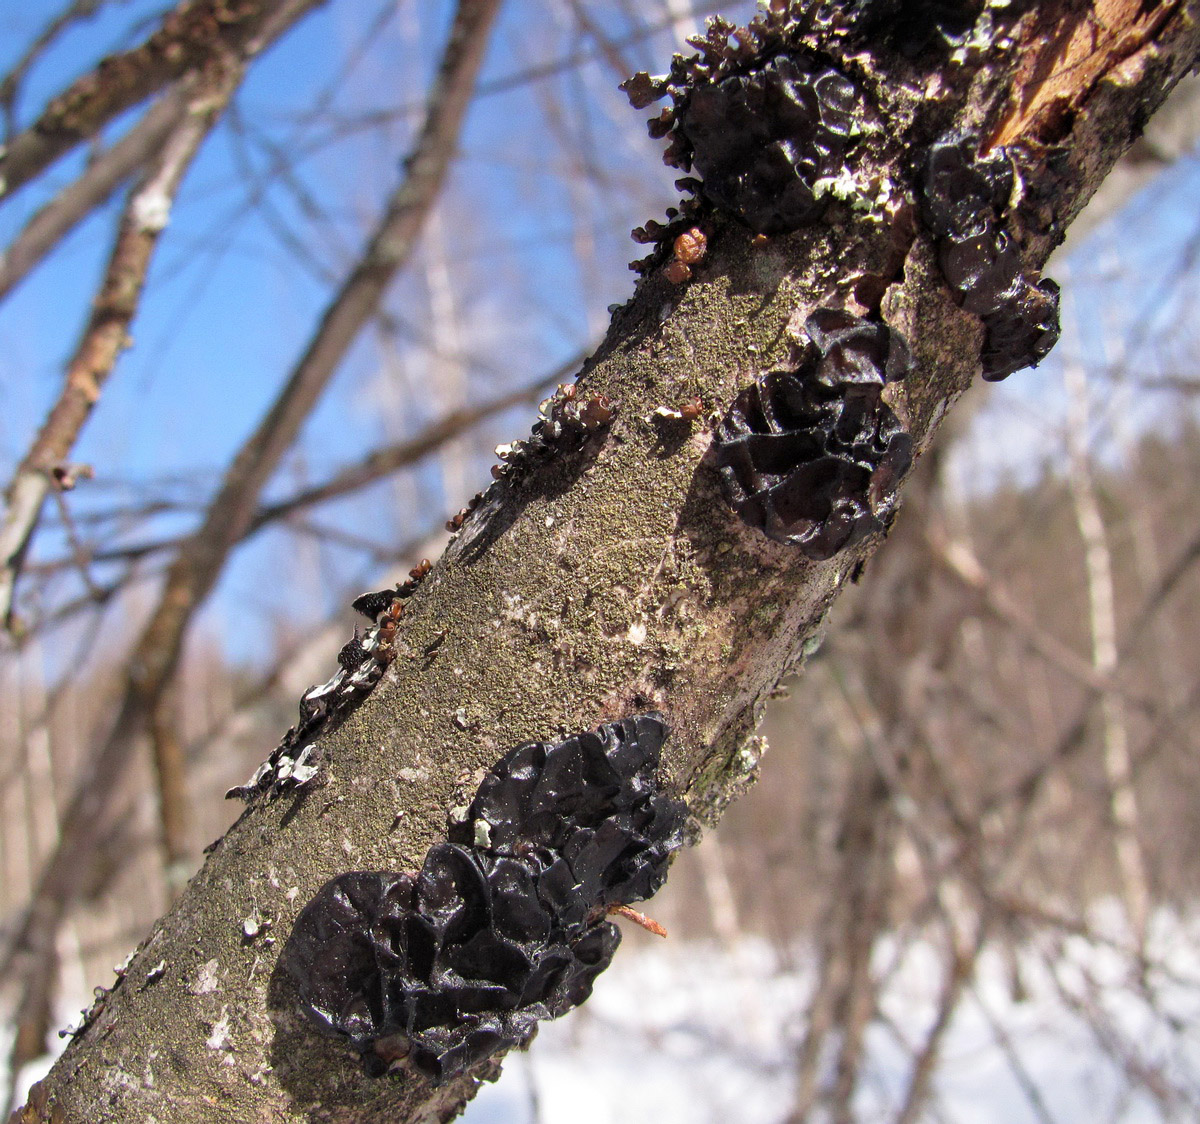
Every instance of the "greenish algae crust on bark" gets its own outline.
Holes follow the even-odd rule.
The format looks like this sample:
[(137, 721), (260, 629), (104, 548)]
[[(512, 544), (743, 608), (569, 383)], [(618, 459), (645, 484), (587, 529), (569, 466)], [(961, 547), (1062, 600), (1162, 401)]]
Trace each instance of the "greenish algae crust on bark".
[[(319, 741), (321, 775), (294, 795), (256, 801), (216, 847), (173, 911), (158, 924), (91, 1021), (14, 1119), (22, 1121), (429, 1121), (450, 1119), (499, 1062), (435, 1090), (412, 1074), (367, 1079), (350, 1052), (311, 1030), (275, 960), (299, 910), (329, 878), (351, 869), (415, 870), (498, 756), (518, 742), (553, 739), (644, 710), (661, 710), (671, 728), (663, 763), (664, 783), (707, 823), (755, 772), (760, 745), (751, 737), (763, 701), (818, 637), (826, 612), (879, 537), (814, 563), (742, 523), (726, 504), (707, 454), (714, 420), (752, 379), (787, 359), (798, 324), (818, 305), (877, 313), (912, 344), (917, 371), (889, 397), (922, 449), (947, 408), (976, 375), (982, 333), (978, 319), (959, 308), (942, 279), (934, 246), (916, 216), (912, 145), (958, 124), (987, 122), (1003, 112), (1020, 61), (1018, 32), (1005, 48), (982, 43), (961, 78), (934, 89), (906, 63), (860, 51), (842, 63), (851, 68), (889, 126), (866, 136), (853, 177), (873, 203), (834, 202), (822, 222), (764, 242), (711, 209), (696, 214), (709, 246), (691, 281), (674, 285), (659, 267), (646, 277), (577, 383), (579, 396), (605, 395), (617, 407), (613, 423), (515, 483), (501, 481), (477, 507), (407, 606), (396, 636), (397, 654), (380, 684), (344, 725)], [(1025, 240), (1026, 263), (1036, 268), (1136, 130), (1129, 113), (1147, 114), (1197, 55), (1196, 25), (1185, 5), (1176, 5), (1154, 36), (1089, 85), (1057, 147), (1055, 212)], [(663, 414), (697, 398), (704, 413), (691, 420)], [(1064, 20), (1083, 8), (1062, 4)]]

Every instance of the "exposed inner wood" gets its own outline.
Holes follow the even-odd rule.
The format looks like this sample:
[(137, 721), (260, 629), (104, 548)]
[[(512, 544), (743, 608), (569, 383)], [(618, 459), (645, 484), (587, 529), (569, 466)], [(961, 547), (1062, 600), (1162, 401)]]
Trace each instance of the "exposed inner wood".
[(1062, 139), (1070, 128), (1070, 117), (1099, 81), (1145, 47), (1179, 6), (1179, 0), (1159, 4), (1149, 0), (1099, 0), (1085, 7), (1068, 3), (1043, 5), (1022, 23), (1021, 48), (1025, 56), (1014, 81), (1013, 98), (990, 139), (990, 146), (1009, 144), (1017, 139), (1032, 137), (1050, 144)]

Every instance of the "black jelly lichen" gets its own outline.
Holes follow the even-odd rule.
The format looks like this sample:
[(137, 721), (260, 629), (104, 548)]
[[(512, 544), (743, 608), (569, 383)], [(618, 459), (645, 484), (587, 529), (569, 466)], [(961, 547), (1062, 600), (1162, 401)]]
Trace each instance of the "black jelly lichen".
[(906, 57), (914, 58), (930, 50), (943, 57), (947, 52), (967, 47), (973, 31), (986, 6), (981, 0), (834, 0), (817, 8), (816, 19), (824, 31), (850, 34), (854, 42), (871, 43), (877, 51), (880, 42), (886, 42)]
[(844, 167), (846, 152), (862, 129), (861, 96), (853, 82), (840, 73), (796, 56), (778, 56), (746, 74), (735, 74), (719, 82), (698, 86), (678, 113), (680, 134), (688, 141), (678, 158), (701, 176), (703, 193), (710, 201), (729, 212), (758, 234), (775, 235), (790, 232), (819, 218), (825, 206), (819, 181), (836, 178)]
[(656, 79), (641, 71), (622, 85), (636, 109), (668, 96), (673, 103), (647, 124), (653, 138), (670, 138), (663, 161), (695, 176), (684, 176), (676, 185), (694, 196), (667, 211), (668, 224), (650, 223), (634, 232), (635, 241), (657, 243), (657, 251), (632, 267), (645, 271), (665, 259), (670, 240), (693, 223), (700, 198), (727, 212), (756, 233), (770, 236), (788, 233), (818, 219), (860, 136), (874, 126), (875, 116), (857, 82), (817, 57), (805, 36), (814, 25), (804, 5), (773, 4), (742, 29), (717, 16), (708, 21), (706, 34), (687, 40), (699, 52), (691, 56), (675, 55), (669, 73)]
[(396, 615), (395, 602), (406, 600), (412, 596), (432, 569), (432, 563), (424, 558), (410, 570), (407, 579), (385, 590), (365, 593), (354, 599), (352, 603), (353, 609), (377, 623), (387, 614)]
[(817, 308), (804, 324), (812, 344), (796, 368), (770, 371), (738, 395), (717, 430), (712, 451), (727, 499), (742, 518), (774, 540), (799, 547), (808, 558), (822, 561), (886, 526), (896, 508), (898, 484), (912, 463), (912, 441), (901, 421), (881, 397), (885, 384), (906, 378), (913, 364), (904, 338), (881, 323), (865, 320), (845, 311)]
[(310, 783), (318, 772), (317, 740), (337, 728), (365, 699), (382, 677), (394, 654), (391, 642), (392, 632), (387, 625), (381, 624), (368, 629), (361, 637), (356, 629), (354, 637), (338, 652), (339, 669), (327, 682), (310, 687), (301, 697), (298, 720), (246, 783), (229, 789), (225, 794), (226, 799), (239, 798), (249, 803), (261, 795), (276, 796)]
[(372, 691), (395, 656), (394, 639), (405, 601), (410, 598), (433, 567), (428, 559), (422, 559), (404, 582), (385, 590), (363, 594), (352, 602), (352, 607), (375, 622), (360, 636), (358, 629), (338, 653), (339, 670), (327, 682), (310, 687), (301, 697), (298, 720), (245, 784), (227, 790), (226, 798), (240, 798), (249, 803), (264, 793), (276, 796), (310, 783), (318, 772), (317, 741), (340, 725)]
[(512, 749), (490, 770), (448, 842), (432, 846), (419, 873), (349, 872), (327, 882), (300, 914), (280, 960), (297, 987), (303, 1008), (319, 1029), (347, 1040), (361, 1054), (368, 1071), (379, 1075), (401, 1058), (439, 1084), (500, 1051), (528, 1040), (541, 1019), (557, 1017), (585, 1000), (619, 944), (620, 932), (604, 918), (610, 907), (645, 899), (662, 885), (671, 853), (681, 844), (686, 805), (661, 793), (655, 776), (667, 727), (659, 714), (646, 714), (602, 726), (556, 744), (528, 743)]
[(1035, 279), (1024, 270), (1021, 252), (1004, 223), (1014, 191), (1014, 173), (1008, 153), (1002, 146), (980, 155), (977, 138), (971, 135), (954, 135), (932, 144), (925, 165), (922, 201), (923, 219), (936, 239), (940, 268), (962, 307), (982, 318), (986, 333), (981, 359), (984, 379), (995, 382), (1046, 357), (1059, 338), (1058, 287), (1053, 281)]

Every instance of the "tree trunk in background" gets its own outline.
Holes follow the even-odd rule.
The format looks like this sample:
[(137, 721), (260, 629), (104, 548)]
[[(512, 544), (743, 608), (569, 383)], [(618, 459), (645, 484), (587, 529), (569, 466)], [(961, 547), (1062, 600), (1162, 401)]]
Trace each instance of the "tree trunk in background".
[[(556, 738), (647, 710), (659, 710), (671, 728), (661, 775), (701, 821), (712, 822), (758, 767), (753, 731), (762, 705), (781, 676), (797, 668), (836, 596), (879, 542), (877, 535), (817, 562), (747, 526), (732, 512), (706, 455), (712, 437), (704, 420), (664, 416), (698, 397), (710, 416), (722, 414), (754, 377), (790, 359), (789, 331), (820, 306), (878, 318), (906, 337), (916, 361), (914, 373), (886, 393), (921, 451), (947, 408), (978, 373), (984, 333), (980, 318), (962, 308), (941, 275), (938, 239), (923, 225), (917, 201), (928, 146), (958, 130), (1007, 146), (1021, 167), (1021, 268), (1032, 278), (1062, 232), (1175, 80), (1195, 63), (1200, 37), (1188, 5), (1164, 2), (1149, 13), (1133, 2), (1092, 6), (1064, 1), (1019, 15), (1020, 4), (992, 10), (991, 31), (956, 46), (932, 23), (923, 47), (911, 56), (891, 46), (913, 28), (871, 12), (872, 28), (844, 22), (795, 29), (780, 3), (773, 18), (794, 51), (819, 48), (821, 64), (851, 75), (883, 125), (860, 136), (845, 177), (832, 188), (854, 204), (829, 206), (820, 220), (786, 235), (760, 238), (707, 202), (690, 217), (708, 235), (707, 257), (681, 272), (665, 248), (579, 378), (577, 400), (604, 395), (616, 406), (615, 420), (574, 454), (553, 458), (491, 489), (405, 608), (389, 672), (344, 725), (320, 740), (320, 786), (254, 805), (222, 839), (172, 911), (159, 922), (99, 1011), (15, 1117), (21, 1121), (429, 1121), (450, 1119), (495, 1066), (490, 1062), (436, 1090), (412, 1073), (368, 1079), (349, 1050), (311, 1030), (276, 959), (299, 911), (326, 880), (346, 870), (417, 870), (430, 844), (446, 839), (448, 811), (470, 800), (480, 772), (520, 741)], [(743, 72), (763, 63), (743, 53), (735, 65)], [(259, 937), (246, 937), (249, 917), (258, 919)]]

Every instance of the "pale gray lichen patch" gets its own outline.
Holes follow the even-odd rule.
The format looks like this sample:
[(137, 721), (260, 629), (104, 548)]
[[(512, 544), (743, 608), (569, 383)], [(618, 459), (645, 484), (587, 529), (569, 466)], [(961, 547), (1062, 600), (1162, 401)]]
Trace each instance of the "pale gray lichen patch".
[(216, 958), (211, 958), (202, 965), (197, 971), (189, 989), (193, 995), (201, 995), (217, 992), (220, 988), (220, 960)]

